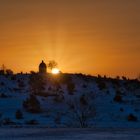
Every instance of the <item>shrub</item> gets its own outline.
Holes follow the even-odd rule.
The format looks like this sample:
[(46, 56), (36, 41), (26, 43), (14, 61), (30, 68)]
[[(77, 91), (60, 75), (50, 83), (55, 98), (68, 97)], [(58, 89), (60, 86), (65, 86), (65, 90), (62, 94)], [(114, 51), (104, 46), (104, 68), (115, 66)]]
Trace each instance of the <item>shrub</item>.
[(33, 120), (26, 121), (26, 124), (31, 125), (38, 125), (39, 124), (37, 120), (31, 119)]
[(1, 86), (5, 86), (5, 83), (3, 82), (0, 83)]
[(18, 84), (19, 89), (20, 88), (24, 88), (25, 86), (23, 81), (19, 81)]
[(121, 110), (119, 111), (124, 112), (124, 109), (122, 108), (119, 109)]
[(15, 81), (17, 79), (16, 76), (13, 75), (11, 78), (12, 81)]
[(71, 82), (67, 84), (67, 89), (69, 94), (72, 95), (74, 94), (75, 88), (75, 84), (72, 82)]
[(114, 97), (114, 101), (117, 102), (122, 102), (122, 96), (121, 95), (117, 95)]
[(8, 96), (3, 93), (1, 93), (0, 96), (0, 98), (7, 98)]
[(98, 85), (99, 89), (102, 90), (106, 89), (106, 85), (105, 82), (101, 81), (103, 82), (99, 82)]
[(80, 101), (81, 105), (88, 105), (88, 102), (84, 94), (80, 97)]
[(7, 69), (6, 72), (7, 75), (13, 75), (14, 72), (10, 69)]
[(59, 103), (60, 101), (60, 103), (63, 102), (64, 98), (64, 96), (62, 95), (59, 95), (55, 96), (53, 100), (54, 100), (54, 101)]
[(138, 121), (138, 118), (132, 114), (129, 114), (127, 118), (128, 121)]
[(61, 113), (57, 112), (57, 114), (55, 116), (54, 120), (55, 124), (61, 124)]
[(31, 94), (29, 98), (28, 98), (23, 102), (23, 106), (26, 110), (27, 111), (33, 113), (40, 113), (41, 112), (40, 103), (37, 99), (36, 96)]
[(98, 79), (101, 79), (102, 77), (102, 76), (98, 74)]
[(122, 76), (122, 79), (125, 81), (128, 79), (124, 76)]
[(116, 93), (118, 95), (123, 95), (124, 93), (119, 90), (117, 90)]
[(16, 123), (14, 122), (9, 118), (5, 118), (4, 120), (3, 118), (2, 124), (5, 125), (14, 125)]
[(99, 89), (102, 90), (106, 89), (107, 87), (105, 82), (107, 81), (105, 80), (99, 76), (99, 77), (95, 79)]
[(21, 111), (19, 110), (17, 110), (15, 114), (16, 115), (16, 119), (23, 119), (23, 115)]

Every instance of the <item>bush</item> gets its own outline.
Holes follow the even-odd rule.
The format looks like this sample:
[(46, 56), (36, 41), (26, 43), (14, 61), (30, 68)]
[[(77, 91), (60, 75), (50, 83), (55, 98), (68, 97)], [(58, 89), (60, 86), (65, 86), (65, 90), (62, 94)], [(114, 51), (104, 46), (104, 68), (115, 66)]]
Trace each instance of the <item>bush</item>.
[(31, 94), (29, 98), (28, 98), (23, 102), (23, 106), (26, 110), (27, 111), (33, 113), (40, 113), (41, 111), (40, 104), (36, 97), (36, 96)]
[(88, 102), (85, 95), (83, 94), (80, 98), (80, 104), (83, 105), (88, 105)]
[(23, 119), (23, 115), (21, 111), (19, 110), (17, 110), (15, 114), (16, 115), (16, 119)]
[(2, 124), (5, 125), (14, 125), (16, 123), (14, 122), (9, 118), (5, 118), (4, 120), (3, 118)]
[(121, 110), (119, 111), (124, 112), (124, 109), (122, 108), (119, 109)]
[(134, 122), (138, 121), (138, 118), (132, 114), (129, 114), (127, 118), (128, 121), (136, 121)]
[(7, 98), (8, 96), (3, 93), (1, 93), (0, 96), (0, 98)]
[(114, 97), (114, 101), (117, 102), (122, 102), (122, 96), (121, 95), (117, 95)]
[(12, 81), (15, 81), (17, 79), (16, 76), (13, 75), (11, 78)]
[(20, 88), (24, 88), (25, 86), (23, 81), (19, 81), (18, 84), (19, 89)]
[(60, 103), (64, 101), (64, 96), (62, 95), (59, 95), (55, 96), (53, 100), (58, 103)]
[(101, 90), (103, 90), (107, 88), (106, 85), (106, 83), (101, 79), (97, 79), (97, 81), (96, 81), (98, 85), (98, 88)]
[(128, 79), (124, 76), (122, 76), (122, 79), (125, 81)]
[(72, 82), (68, 83), (67, 82), (67, 86), (68, 94), (73, 95), (75, 90), (75, 84)]
[(118, 90), (116, 92), (117, 95), (123, 95), (124, 93)]
[(5, 86), (5, 83), (3, 82), (0, 83), (1, 86)]
[(39, 124), (37, 120), (31, 119), (33, 120), (26, 121), (26, 124), (31, 125), (38, 125)]
[(55, 116), (54, 120), (55, 124), (61, 124), (61, 113), (57, 112), (57, 114)]
[(6, 72), (7, 75), (13, 75), (14, 72), (10, 69), (7, 69)]

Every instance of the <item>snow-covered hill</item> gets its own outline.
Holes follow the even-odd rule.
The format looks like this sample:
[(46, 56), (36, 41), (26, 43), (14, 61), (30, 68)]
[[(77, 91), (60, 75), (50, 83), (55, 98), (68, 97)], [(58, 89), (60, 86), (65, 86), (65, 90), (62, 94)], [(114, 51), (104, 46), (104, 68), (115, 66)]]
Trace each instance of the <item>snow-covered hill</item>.
[(0, 126), (11, 125), (15, 125), (24, 126), (33, 125), (49, 127), (121, 127), (140, 128), (140, 82), (136, 80), (129, 80), (124, 78), (123, 80), (117, 79), (97, 77), (88, 76), (80, 74), (61, 74), (58, 76), (51, 76), (50, 74), (47, 76), (39, 76), (36, 74), (28, 75), (30, 74), (19, 74), (15, 75), (0, 75)]

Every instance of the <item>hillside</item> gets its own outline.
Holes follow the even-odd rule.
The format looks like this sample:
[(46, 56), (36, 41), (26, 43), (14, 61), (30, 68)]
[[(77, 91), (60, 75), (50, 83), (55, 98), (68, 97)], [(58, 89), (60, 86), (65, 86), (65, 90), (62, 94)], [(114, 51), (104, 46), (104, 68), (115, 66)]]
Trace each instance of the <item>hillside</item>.
[(24, 126), (33, 125), (49, 127), (123, 127), (140, 128), (140, 82), (136, 80), (120, 79), (115, 79), (103, 77), (98, 77), (88, 76), (80, 74), (61, 74), (58, 76), (53, 76), (48, 73), (48, 76), (44, 76), (36, 74), (19, 74), (15, 75), (0, 75), (0, 126), (15, 125)]

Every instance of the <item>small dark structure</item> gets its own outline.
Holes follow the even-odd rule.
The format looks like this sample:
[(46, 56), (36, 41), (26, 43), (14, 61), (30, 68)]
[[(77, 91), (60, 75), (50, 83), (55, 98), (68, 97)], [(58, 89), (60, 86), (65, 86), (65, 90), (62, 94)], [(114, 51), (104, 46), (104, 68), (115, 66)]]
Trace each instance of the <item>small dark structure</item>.
[(47, 66), (44, 62), (43, 59), (39, 66), (39, 73), (42, 74), (46, 74), (47, 72)]

